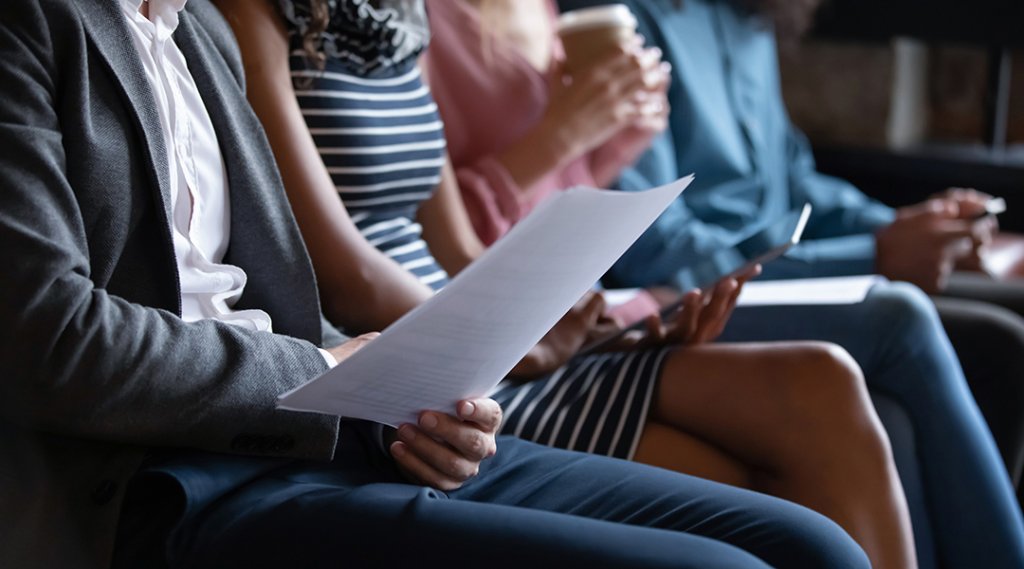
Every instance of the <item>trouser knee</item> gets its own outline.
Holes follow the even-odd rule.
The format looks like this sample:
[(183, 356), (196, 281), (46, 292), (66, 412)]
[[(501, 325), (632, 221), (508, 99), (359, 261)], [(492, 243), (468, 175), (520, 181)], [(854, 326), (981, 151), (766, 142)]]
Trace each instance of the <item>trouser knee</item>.
[(909, 283), (896, 282), (877, 285), (863, 305), (865, 310), (870, 310), (875, 314), (876, 330), (885, 337), (903, 337), (910, 341), (920, 341), (930, 335), (942, 334), (942, 325), (932, 299), (917, 287)]
[(775, 566), (801, 568), (807, 567), (837, 569), (870, 568), (870, 562), (862, 549), (838, 524), (827, 518), (802, 507), (795, 507), (786, 512), (785, 516), (775, 522), (770, 530), (776, 533), (778, 546), (781, 551), (773, 552), (771, 563)]

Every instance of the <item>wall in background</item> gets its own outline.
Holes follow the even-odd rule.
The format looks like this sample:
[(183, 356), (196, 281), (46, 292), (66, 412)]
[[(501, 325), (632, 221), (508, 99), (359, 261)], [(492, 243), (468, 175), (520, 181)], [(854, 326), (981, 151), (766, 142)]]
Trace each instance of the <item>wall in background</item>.
[[(923, 144), (981, 144), (984, 136), (985, 102), (988, 74), (987, 52), (982, 48), (951, 46), (934, 47), (910, 40), (896, 40), (887, 44), (865, 44), (840, 41), (810, 40), (783, 53), (781, 57), (784, 93), (793, 119), (816, 143), (884, 148), (903, 148)], [(1014, 54), (1010, 105), (1009, 144), (1024, 145), (1024, 50)]]

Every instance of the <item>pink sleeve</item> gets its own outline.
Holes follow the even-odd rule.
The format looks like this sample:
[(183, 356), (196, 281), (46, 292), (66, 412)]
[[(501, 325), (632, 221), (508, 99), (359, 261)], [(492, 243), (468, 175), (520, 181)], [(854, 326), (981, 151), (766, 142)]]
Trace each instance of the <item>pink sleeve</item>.
[(493, 157), (485, 157), (471, 166), (460, 167), (456, 168), (456, 175), (463, 200), (473, 226), (480, 240), (486, 245), (491, 245), (527, 212), (518, 199), (518, 187), (506, 169)]
[(633, 128), (629, 128), (621, 131), (589, 154), (588, 161), (594, 180), (602, 187), (608, 187), (615, 182), (624, 169), (634, 164), (639, 157), (650, 145), (656, 133), (650, 131)]
[(528, 190), (522, 189), (495, 156), (485, 156), (471, 165), (456, 167), (456, 175), (463, 200), (471, 221), (478, 236), (484, 244), (489, 246), (508, 231), (513, 225), (524, 217), (539, 203), (548, 196), (562, 189), (563, 185), (558, 172), (550, 174), (531, 186)]
[[(432, 92), (444, 121), (449, 150), (462, 198), (476, 233), (484, 244), (490, 245), (530, 212), (538, 204), (553, 193), (575, 185), (594, 185), (586, 155), (554, 169), (528, 187), (521, 187), (500, 161), (500, 153), (527, 134), (532, 125), (527, 120), (538, 121), (547, 102), (546, 81), (518, 54), (500, 42), (492, 45), (493, 68), (478, 55), (483, 41), (476, 8), (451, 0), (426, 0), (434, 36), (426, 57)], [(554, 1), (549, 1), (548, 6), (552, 19), (556, 17)], [(556, 55), (562, 51), (556, 39), (553, 49)], [(506, 108), (506, 113), (495, 113), (498, 108)]]

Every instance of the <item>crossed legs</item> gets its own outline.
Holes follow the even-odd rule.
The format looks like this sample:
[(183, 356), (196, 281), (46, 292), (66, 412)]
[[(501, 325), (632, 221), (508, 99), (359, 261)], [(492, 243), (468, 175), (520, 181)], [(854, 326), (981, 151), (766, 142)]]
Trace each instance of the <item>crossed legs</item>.
[(876, 568), (915, 566), (914, 544), (906, 504), (885, 434), (874, 412), (858, 367), (843, 349), (822, 343), (799, 342), (783, 344), (744, 344), (700, 346), (678, 350), (666, 362), (652, 410), (634, 458), (642, 462), (775, 495), (805, 505), (835, 520), (862, 545)]

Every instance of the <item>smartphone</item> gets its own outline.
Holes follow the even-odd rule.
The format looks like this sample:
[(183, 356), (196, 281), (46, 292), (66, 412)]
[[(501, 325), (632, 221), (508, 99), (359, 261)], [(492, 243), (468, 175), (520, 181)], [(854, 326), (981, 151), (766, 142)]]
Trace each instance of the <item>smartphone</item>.
[(800, 241), (812, 210), (811, 204), (807, 203), (802, 207), (789, 212), (779, 220), (755, 232), (734, 245), (720, 250), (698, 264), (692, 271), (701, 288), (709, 286), (724, 278), (742, 274), (757, 264), (764, 264), (779, 257)]
[[(755, 265), (767, 263), (781, 256), (800, 241), (812, 210), (811, 204), (807, 203), (803, 207), (788, 212), (782, 219), (759, 230), (730, 247), (725, 247), (697, 265), (693, 273), (699, 275), (700, 289), (712, 286), (723, 278), (738, 276), (748, 271)], [(646, 328), (646, 321), (640, 321), (605, 339), (596, 341), (582, 349), (579, 353), (586, 354), (600, 350), (618, 341), (625, 334)], [(680, 300), (663, 309), (660, 314), (663, 321), (674, 317), (682, 304)]]

